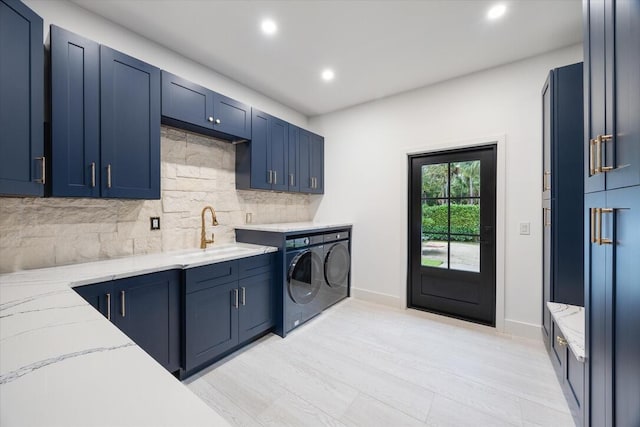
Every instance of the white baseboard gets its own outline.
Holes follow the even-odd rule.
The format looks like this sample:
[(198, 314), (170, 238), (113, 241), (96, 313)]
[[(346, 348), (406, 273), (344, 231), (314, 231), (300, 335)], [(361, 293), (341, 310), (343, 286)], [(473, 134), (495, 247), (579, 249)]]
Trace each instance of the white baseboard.
[(532, 339), (541, 339), (541, 326), (539, 325), (523, 322), (509, 319), (505, 319), (504, 324), (504, 333), (509, 334), (513, 336), (522, 337)]
[(368, 290), (357, 288), (351, 287), (351, 297), (365, 301), (371, 302), (395, 308), (402, 308), (402, 302), (400, 298), (392, 295), (380, 293)]

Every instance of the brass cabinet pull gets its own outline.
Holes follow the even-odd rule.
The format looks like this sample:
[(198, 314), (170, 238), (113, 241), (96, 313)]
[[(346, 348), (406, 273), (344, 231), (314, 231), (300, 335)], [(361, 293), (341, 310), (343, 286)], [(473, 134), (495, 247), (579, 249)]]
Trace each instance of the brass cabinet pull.
[[(547, 191), (551, 190), (550, 180), (551, 172), (549, 171), (544, 171), (543, 176), (543, 191)], [(549, 177), (549, 179), (546, 178)], [(546, 183), (548, 182), (549, 184)]]
[(110, 320), (111, 320), (111, 294), (109, 293), (106, 294), (107, 304), (107, 319)]
[(608, 244), (612, 244), (614, 240), (607, 238), (603, 238), (602, 235), (602, 214), (605, 213), (613, 213), (614, 210), (611, 208), (598, 208), (598, 235), (597, 240), (599, 245)]
[(590, 139), (589, 144), (589, 158), (590, 172), (590, 176), (591, 176), (596, 174), (596, 168), (594, 158), (594, 147), (596, 144), (597, 140), (595, 139)]
[[(544, 207), (546, 208), (543, 208), (543, 223), (544, 227), (551, 226), (551, 210), (552, 209)], [(547, 223), (547, 214), (548, 213), (549, 220)]]
[(241, 287), (241, 305), (244, 306), (246, 305), (246, 289), (245, 287)]
[(36, 161), (37, 160), (41, 161), (41, 178), (35, 179), (35, 183), (46, 184), (46, 158), (47, 157), (43, 156), (41, 157), (36, 157)]
[(557, 343), (561, 346), (566, 346), (568, 345), (568, 341), (564, 338), (560, 336), (557, 336), (556, 339)]
[(273, 172), (274, 177), (273, 182), (273, 184), (277, 184), (277, 172), (275, 169)]
[(107, 188), (111, 188), (112, 187), (111, 174), (111, 164), (108, 164), (107, 167)]
[(591, 243), (597, 243), (596, 232), (595, 228), (596, 216), (596, 212), (599, 208), (590, 208), (590, 216), (591, 220), (590, 227), (590, 239)]
[(268, 173), (268, 183), (271, 184), (273, 183), (273, 170), (269, 170)]
[(598, 136), (599, 144), (598, 151), (599, 149), (598, 155), (599, 153), (599, 166), (600, 172), (608, 172), (614, 169), (614, 166), (603, 166), (602, 163), (602, 157), (601, 153), (603, 145), (602, 143), (604, 142), (608, 142), (613, 141), (613, 135), (609, 134), (610, 135), (600, 135)]
[(125, 307), (126, 303), (125, 296), (125, 290), (121, 291), (121, 316), (124, 317), (126, 316), (126, 311)]
[(234, 299), (234, 308), (239, 308), (239, 295), (237, 287), (236, 289), (233, 289)]
[(97, 163), (93, 162), (91, 164), (91, 187), (95, 187), (96, 185), (96, 164)]

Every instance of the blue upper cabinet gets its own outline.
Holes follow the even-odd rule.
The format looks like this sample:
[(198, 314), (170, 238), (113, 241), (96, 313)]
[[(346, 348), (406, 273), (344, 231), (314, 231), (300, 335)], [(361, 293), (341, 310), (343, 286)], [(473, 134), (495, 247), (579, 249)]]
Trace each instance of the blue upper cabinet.
[(44, 151), (44, 109), (43, 20), (30, 9), (17, 0), (0, 0), (0, 194), (4, 195), (43, 196), (46, 177)]
[(324, 138), (302, 129), (301, 128), (298, 142), (299, 150), (299, 157), (298, 157), (300, 176), (300, 192), (316, 194), (324, 194)]
[(103, 197), (149, 199), (160, 199), (160, 70), (144, 62), (101, 45), (100, 50), (101, 118), (101, 168), (100, 177)]
[(169, 125), (230, 140), (251, 140), (251, 107), (170, 73), (162, 70), (162, 112), (163, 122)]
[(61, 196), (100, 197), (100, 113), (99, 109), (100, 69), (99, 44), (55, 26), (51, 26), (50, 37), (51, 67), (50, 73), (51, 85), (51, 196)]
[(289, 191), (288, 163), (289, 147), (289, 123), (257, 110), (253, 108), (252, 117), (252, 140), (248, 143), (238, 145), (236, 151), (236, 189), (250, 189), (284, 191)]
[(640, 48), (640, 6), (637, 1), (585, 1), (585, 40), (584, 44), (585, 66), (584, 80), (585, 88), (585, 191), (589, 192), (626, 187), (640, 184), (640, 99), (637, 92), (629, 89), (640, 87)]

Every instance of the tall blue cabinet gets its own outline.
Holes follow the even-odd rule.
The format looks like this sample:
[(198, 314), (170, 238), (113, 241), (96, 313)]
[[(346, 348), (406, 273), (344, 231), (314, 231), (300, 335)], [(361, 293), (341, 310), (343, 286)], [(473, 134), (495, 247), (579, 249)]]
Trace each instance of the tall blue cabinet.
[(583, 306), (584, 302), (583, 257), (583, 225), (582, 221), (583, 189), (583, 163), (582, 159), (583, 127), (583, 64), (578, 63), (551, 70), (542, 90), (543, 124), (542, 217), (544, 230), (543, 235), (543, 316), (542, 329), (547, 345), (552, 337), (552, 321), (546, 302), (555, 302)]
[(585, 187), (584, 226), (584, 261), (586, 325), (587, 379), (587, 404), (584, 424), (596, 427), (618, 426), (623, 427), (640, 425), (640, 284), (640, 2), (633, 0), (584, 0), (585, 112), (584, 171)]
[(43, 196), (46, 180), (46, 159), (44, 155), (44, 72), (43, 19), (18, 0), (0, 0), (0, 195)]

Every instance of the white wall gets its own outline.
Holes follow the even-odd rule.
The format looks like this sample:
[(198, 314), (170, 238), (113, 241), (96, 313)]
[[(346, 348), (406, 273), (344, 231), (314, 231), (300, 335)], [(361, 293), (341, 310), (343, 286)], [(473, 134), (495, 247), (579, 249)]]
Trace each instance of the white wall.
[[(311, 119), (310, 126), (325, 137), (325, 197), (313, 199), (317, 206), (316, 221), (353, 221), (354, 226), (352, 285), (357, 295), (400, 306), (406, 305), (407, 223), (407, 152), (445, 146), (496, 135), (504, 135), (506, 142), (506, 217), (497, 220), (506, 224), (505, 288), (504, 295), (503, 319), (497, 319), (498, 326), (504, 324), (504, 331), (518, 335), (538, 337), (541, 320), (541, 149), (541, 89), (550, 68), (582, 61), (582, 45), (577, 45), (532, 58)], [(531, 236), (519, 235), (518, 222), (531, 222)]]
[[(306, 127), (308, 120), (304, 115), (232, 80), (196, 62), (190, 60), (164, 47), (72, 3), (65, 0), (24, 0), (24, 2), (44, 19), (44, 38), (47, 38), (49, 25), (54, 24), (85, 37), (130, 55), (220, 93), (251, 105), (261, 110), (302, 127)], [(167, 26), (172, 24), (168, 21)]]

